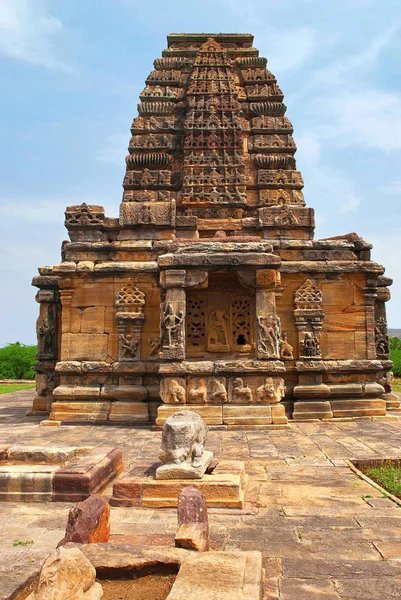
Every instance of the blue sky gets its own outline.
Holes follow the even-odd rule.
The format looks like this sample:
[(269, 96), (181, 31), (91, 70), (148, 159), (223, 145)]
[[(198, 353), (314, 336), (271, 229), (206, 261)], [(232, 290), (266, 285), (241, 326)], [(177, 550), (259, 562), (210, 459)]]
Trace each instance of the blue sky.
[(389, 326), (401, 328), (401, 168), (401, 1), (397, 0), (204, 0), (198, 2), (179, 0), (0, 0), (0, 228), (0, 273), (2, 284), (0, 311), (0, 345), (18, 340), (25, 343), (34, 343), (37, 307), (30, 282), (38, 266), (59, 262), (61, 241), (68, 237), (63, 225), (65, 206), (84, 202), (104, 205), (109, 216), (117, 216), (130, 126), (140, 94), (153, 62), (166, 46), (166, 34), (174, 32), (249, 32), (255, 35), (255, 44), (283, 90), (298, 149), (296, 162), (304, 177), (306, 202), (316, 210), (316, 238), (355, 232), (374, 244), (373, 259), (385, 265), (387, 274), (395, 279), (388, 311)]

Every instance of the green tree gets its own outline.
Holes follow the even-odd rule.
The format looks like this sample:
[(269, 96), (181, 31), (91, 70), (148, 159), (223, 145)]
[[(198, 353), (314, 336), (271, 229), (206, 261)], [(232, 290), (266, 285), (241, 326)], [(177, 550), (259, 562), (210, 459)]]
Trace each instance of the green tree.
[(0, 348), (0, 379), (34, 379), (35, 375), (35, 358), (37, 350), (37, 346), (33, 345), (26, 345), (19, 342), (15, 342)]

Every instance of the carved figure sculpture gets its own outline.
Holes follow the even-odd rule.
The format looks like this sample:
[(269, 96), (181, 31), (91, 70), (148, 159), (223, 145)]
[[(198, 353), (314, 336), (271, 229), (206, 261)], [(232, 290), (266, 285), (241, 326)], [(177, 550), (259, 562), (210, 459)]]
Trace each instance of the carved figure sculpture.
[(256, 393), (256, 401), (259, 403), (265, 403), (274, 401), (275, 392), (275, 388), (273, 380), (271, 377), (267, 377), (264, 382), (261, 386), (257, 388)]
[(242, 378), (236, 378), (233, 383), (233, 399), (235, 403), (252, 403), (252, 391), (249, 387), (245, 385)]
[(44, 318), (38, 321), (37, 328), (37, 333), (39, 340), (39, 342), (43, 349), (43, 353), (51, 356), (54, 352), (54, 341), (55, 327), (50, 322), (48, 318)]
[(293, 355), (293, 348), (289, 343), (287, 339), (287, 333), (284, 333), (282, 338), (280, 340), (280, 355), (283, 360), (293, 360), (294, 356)]
[(227, 392), (224, 383), (220, 380), (214, 379), (212, 385), (212, 389), (211, 398), (213, 402), (217, 402), (226, 403), (227, 401)]
[(133, 358), (136, 356), (138, 348), (139, 348), (140, 340), (138, 337), (132, 334), (125, 334), (127, 335), (120, 334), (119, 338), (121, 347), (121, 358)]
[(303, 341), (301, 341), (300, 347), (300, 351), (301, 356), (305, 358), (309, 358), (320, 357), (320, 347), (319, 342), (315, 335), (311, 332), (307, 332)]
[(229, 317), (225, 311), (216, 309), (209, 315), (207, 337), (207, 350), (214, 352), (226, 352), (230, 351), (229, 336)]
[(188, 402), (197, 404), (201, 404), (206, 403), (207, 396), (207, 392), (206, 383), (204, 379), (198, 380), (191, 380), (188, 395)]
[(266, 317), (258, 316), (257, 320), (259, 333), (259, 350), (268, 358), (273, 357), (277, 357), (278, 353), (277, 349), (279, 337), (279, 329), (277, 323), (274, 322), (274, 317)]
[(185, 388), (175, 379), (169, 379), (166, 383), (166, 394), (163, 398), (164, 402), (169, 403), (185, 403), (186, 396), (185, 393)]
[(214, 453), (203, 450), (207, 439), (208, 430), (204, 421), (197, 413), (190, 411), (180, 411), (168, 417), (163, 426), (161, 448), (158, 456), (164, 464), (156, 470), (156, 479), (201, 479), (212, 459)]
[(179, 311), (177, 316), (174, 312), (172, 304), (168, 303), (165, 307), (164, 313), (162, 319), (162, 327), (165, 334), (163, 344), (163, 348), (170, 349), (182, 342), (183, 333), (182, 332), (182, 326), (184, 318), (183, 312)]

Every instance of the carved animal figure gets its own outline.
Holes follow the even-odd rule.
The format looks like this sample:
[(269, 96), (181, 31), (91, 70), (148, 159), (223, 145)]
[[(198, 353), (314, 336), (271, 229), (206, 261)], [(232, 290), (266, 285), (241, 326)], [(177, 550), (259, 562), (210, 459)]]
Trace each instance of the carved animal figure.
[(188, 401), (195, 403), (206, 403), (207, 393), (206, 384), (204, 379), (200, 379), (199, 381), (192, 381), (191, 384), (188, 395)]
[(273, 380), (271, 377), (267, 377), (262, 385), (257, 388), (256, 393), (256, 402), (270, 402), (274, 401), (275, 392), (275, 388)]
[(164, 402), (171, 403), (185, 403), (185, 389), (176, 379), (172, 379), (168, 381), (167, 394), (168, 398)]
[(163, 427), (162, 436), (162, 441), (159, 456), (160, 460), (164, 463), (170, 463), (179, 464), (185, 461), (189, 463), (195, 468), (201, 465), (201, 459), (207, 438), (208, 432), (207, 426), (203, 420), (197, 413), (190, 411), (180, 411), (170, 416), (166, 421)]
[(244, 385), (242, 378), (236, 378), (233, 383), (233, 392), (234, 402), (243, 403), (252, 403), (252, 391), (249, 387)]
[(224, 383), (216, 379), (216, 380), (213, 381), (213, 387), (211, 395), (211, 399), (216, 402), (226, 403), (227, 401), (227, 392)]
[(280, 354), (282, 359), (293, 360), (293, 348), (289, 343), (287, 339), (287, 335), (288, 334), (284, 333), (283, 337), (280, 341)]

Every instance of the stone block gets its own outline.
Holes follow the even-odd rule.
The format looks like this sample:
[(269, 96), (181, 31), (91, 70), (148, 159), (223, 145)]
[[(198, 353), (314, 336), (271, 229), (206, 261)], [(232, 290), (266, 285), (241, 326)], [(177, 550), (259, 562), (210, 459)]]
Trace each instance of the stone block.
[(330, 402), (334, 417), (347, 417), (370, 416), (384, 416), (386, 413), (386, 403), (385, 399), (363, 399), (357, 398), (353, 399), (351, 398), (346, 400), (331, 400)]
[(363, 393), (363, 389), (362, 384), (356, 383), (349, 383), (346, 382), (338, 384), (329, 384), (330, 392), (330, 397), (360, 397)]
[(272, 406), (272, 420), (273, 424), (282, 424), (284, 425), (288, 423), (288, 418), (287, 418), (284, 405), (280, 404), (277, 404)]
[(111, 408), (108, 420), (117, 422), (146, 423), (149, 421), (148, 405), (146, 403), (136, 402), (118, 402), (111, 402)]
[(81, 333), (104, 333), (105, 327), (105, 308), (100, 306), (95, 306), (82, 309), (81, 320)]
[(331, 403), (328, 401), (297, 401), (294, 403), (293, 418), (295, 421), (300, 420), (321, 419), (333, 418), (333, 413)]
[(87, 333), (67, 333), (63, 336), (62, 345), (62, 360), (65, 361), (69, 360), (80, 361), (86, 360), (91, 361), (105, 361), (107, 357), (107, 353), (108, 335), (96, 333), (91, 334)]
[(168, 597), (171, 600), (188, 600), (188, 598), (206, 598), (222, 600), (244, 599), (242, 600), (260, 600), (263, 592), (263, 582), (262, 555), (258, 552), (214, 552), (198, 554), (184, 561), (180, 569), (175, 582)]
[[(197, 413), (204, 420), (207, 425), (218, 425), (223, 424), (223, 407), (215, 405), (197, 405), (191, 404), (191, 410)], [(167, 418), (176, 412), (181, 411), (184, 407), (181, 405), (161, 405), (158, 409), (156, 423), (158, 425), (163, 425)]]
[(51, 413), (49, 419), (57, 421), (79, 421), (83, 420), (94, 421), (106, 421), (110, 412), (111, 406), (111, 402), (61, 402), (57, 401), (52, 404)]
[(178, 528), (175, 537), (175, 546), (189, 550), (194, 550), (203, 552), (209, 550), (209, 531), (206, 499), (197, 488), (187, 487), (180, 493), (178, 503)]
[(103, 590), (101, 584), (96, 582), (96, 570), (82, 552), (77, 548), (73, 548), (65, 549), (60, 547), (47, 558), (40, 572), (39, 579), (34, 591), (28, 597), (29, 600), (70, 600), (74, 598), (84, 600), (100, 600), (103, 595)]
[(35, 502), (48, 501), (52, 499), (52, 485), (54, 474), (60, 467), (56, 465), (8, 465), (0, 467), (0, 500), (10, 502)]
[(267, 405), (260, 406), (240, 405), (234, 405), (223, 405), (222, 409), (223, 413), (223, 423), (233, 425), (233, 424), (244, 425), (268, 425), (272, 423), (272, 407)]
[(297, 398), (308, 399), (328, 398), (330, 395), (330, 386), (323, 384), (315, 384), (311, 385), (296, 385), (293, 389), (293, 395)]
[(383, 386), (378, 383), (373, 382), (371, 383), (366, 383), (364, 387), (364, 397), (381, 397), (385, 392), (385, 390)]
[(109, 522), (110, 514), (110, 507), (107, 501), (99, 496), (92, 495), (88, 498), (71, 509), (69, 513), (65, 537), (59, 542), (58, 547), (64, 545), (69, 542), (73, 542), (83, 544), (87, 543), (108, 542), (110, 535), (110, 526)]

